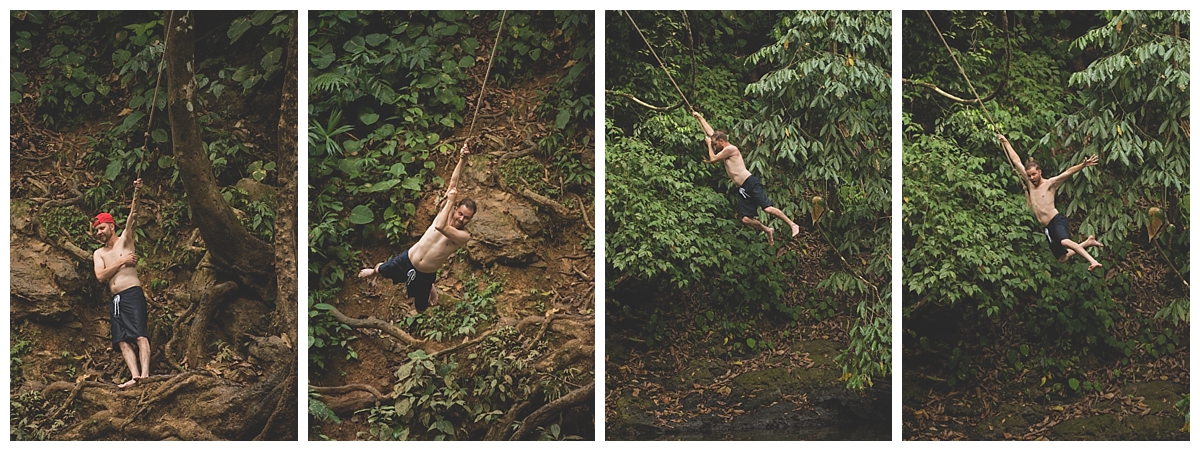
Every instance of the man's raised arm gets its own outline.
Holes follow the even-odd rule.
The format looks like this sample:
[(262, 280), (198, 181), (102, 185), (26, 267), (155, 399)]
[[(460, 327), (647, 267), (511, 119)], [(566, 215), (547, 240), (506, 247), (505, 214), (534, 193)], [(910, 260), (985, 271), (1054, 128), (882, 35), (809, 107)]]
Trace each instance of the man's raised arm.
[(705, 133), (705, 135), (711, 137), (714, 133), (714, 129), (710, 126), (699, 112), (693, 111), (692, 114), (694, 118), (696, 118), (702, 127)]
[[(122, 232), (120, 238), (126, 238), (126, 234), (135, 229), (136, 224), (135, 219), (139, 195), (138, 192), (142, 185), (142, 180), (139, 178), (133, 182), (133, 196), (131, 202), (130, 211), (126, 221), (125, 228)], [(131, 243), (136, 239), (136, 231), (129, 235), (128, 237)]]
[(465, 231), (456, 229), (448, 226), (449, 218), (456, 206), (457, 202), (457, 184), (464, 162), (469, 154), (468, 148), (465, 143), (461, 150), (460, 159), (452, 175), (446, 197), (445, 204), (434, 221), (434, 229), (452, 241), (461, 246), (466, 244), (470, 237), (469, 233)]
[(1002, 134), (996, 134), (1005, 152), (1008, 159), (1013, 166), (1019, 177), (1026, 186), (1032, 185), (1028, 175), (1026, 174), (1024, 165), (1021, 162), (1020, 158), (1010, 144), (1006, 137)]
[(469, 150), (466, 142), (465, 141), (460, 151), (460, 158), (453, 172), (450, 180), (447, 186), (448, 191), (451, 189), (456, 188), (466, 158), (469, 154)]
[(1053, 187), (1059, 185), (1072, 175), (1080, 171), (1086, 167), (1094, 166), (1098, 164), (1098, 158), (1095, 154), (1091, 156), (1086, 157), (1084, 161), (1067, 169), (1062, 173), (1046, 181)]

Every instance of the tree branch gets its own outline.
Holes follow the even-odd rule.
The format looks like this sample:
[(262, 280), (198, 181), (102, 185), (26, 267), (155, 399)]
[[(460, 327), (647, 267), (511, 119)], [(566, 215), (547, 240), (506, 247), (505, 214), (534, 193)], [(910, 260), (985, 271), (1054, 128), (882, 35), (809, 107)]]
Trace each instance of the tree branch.
[(679, 107), (683, 104), (683, 100), (681, 99), (674, 104), (669, 106), (661, 107), (653, 105), (639, 99), (631, 94), (608, 90), (604, 90), (606, 94), (611, 94), (628, 98), (637, 104), (644, 107), (655, 111), (664, 112), (672, 110)]

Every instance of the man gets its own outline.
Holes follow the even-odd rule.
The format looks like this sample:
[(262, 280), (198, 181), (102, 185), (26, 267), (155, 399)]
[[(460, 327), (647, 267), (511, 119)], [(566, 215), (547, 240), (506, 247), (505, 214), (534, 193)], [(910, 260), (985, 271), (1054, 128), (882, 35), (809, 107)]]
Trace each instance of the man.
[[(705, 141), (708, 152), (708, 159), (704, 162), (712, 164), (723, 161), (726, 172), (737, 186), (739, 195), (737, 209), (743, 224), (766, 233), (769, 245), (774, 245), (774, 229), (763, 224), (753, 217), (760, 207), (767, 213), (784, 221), (791, 228), (791, 236), (795, 237), (799, 232), (799, 226), (791, 220), (780, 210), (773, 206), (758, 178), (748, 172), (739, 149), (728, 142), (727, 135), (724, 131), (714, 131), (699, 112), (693, 111), (693, 115), (700, 123), (706, 135)], [(714, 154), (713, 147), (714, 143), (722, 149)]]
[(1037, 162), (1031, 158), (1024, 166), (1004, 135), (997, 134), (1008, 159), (1012, 162), (1026, 188), (1027, 201), (1045, 232), (1052, 252), (1059, 262), (1063, 263), (1076, 254), (1083, 256), (1089, 263), (1088, 271), (1102, 266), (1084, 248), (1095, 246), (1104, 247), (1091, 235), (1082, 243), (1076, 243), (1070, 239), (1067, 219), (1056, 209), (1054, 199), (1056, 188), (1072, 175), (1086, 167), (1098, 165), (1098, 159), (1096, 155), (1089, 156), (1080, 164), (1072, 166), (1057, 176), (1047, 179), (1042, 179), (1042, 172)]
[(457, 184), (463, 164), (469, 151), (465, 143), (461, 150), (461, 156), (449, 182), (444, 206), (431, 225), (415, 245), (390, 260), (378, 264), (371, 268), (362, 269), (357, 276), (361, 278), (378, 275), (391, 279), (393, 283), (406, 283), (406, 294), (413, 299), (417, 312), (422, 313), (428, 306), (437, 302), (438, 292), (433, 285), (437, 270), (446, 263), (451, 255), (470, 240), (470, 234), (464, 229), (476, 212), (475, 202), (467, 197), (456, 203), (457, 193)]
[[(120, 235), (116, 235), (114, 218), (109, 213), (101, 213), (96, 216), (92, 225), (96, 238), (104, 245), (93, 253), (95, 275), (100, 282), (106, 283), (113, 297), (110, 312), (110, 326), (114, 348), (120, 351), (132, 375), (131, 379), (119, 385), (118, 388), (126, 388), (149, 375), (150, 348), (147, 330), (147, 306), (136, 269), (138, 258), (134, 252), (135, 230), (135, 219), (138, 202), (138, 190), (142, 184), (140, 178), (134, 181), (134, 192), (125, 228)], [(139, 349), (136, 357), (132, 347), (134, 341)], [(138, 365), (140, 356), (140, 371)]]

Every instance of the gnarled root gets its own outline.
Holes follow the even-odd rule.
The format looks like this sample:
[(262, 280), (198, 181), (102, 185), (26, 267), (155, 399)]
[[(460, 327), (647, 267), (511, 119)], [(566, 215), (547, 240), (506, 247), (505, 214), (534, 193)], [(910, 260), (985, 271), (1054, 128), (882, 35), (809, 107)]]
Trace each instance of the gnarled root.
[(593, 399), (595, 388), (594, 380), (588, 384), (570, 392), (566, 395), (542, 406), (528, 416), (521, 422), (521, 426), (513, 433), (509, 440), (522, 440), (556, 414), (574, 406), (583, 404)]

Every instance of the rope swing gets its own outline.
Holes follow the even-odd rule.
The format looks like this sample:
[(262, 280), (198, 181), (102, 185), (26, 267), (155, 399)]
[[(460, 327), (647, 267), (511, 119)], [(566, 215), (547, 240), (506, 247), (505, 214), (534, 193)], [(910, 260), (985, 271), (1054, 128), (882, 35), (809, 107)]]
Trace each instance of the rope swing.
[(507, 11), (505, 9), (502, 13), (497, 31), (497, 35), (493, 44), (493, 48), (490, 55), (487, 68), (485, 72), (485, 77), (482, 83), (480, 93), (476, 102), (476, 107), (472, 119), (467, 139), (471, 137), (475, 128), (476, 122), (486, 87), (487, 82), (498, 45)]
[(138, 166), (136, 178), (140, 178), (142, 167), (141, 163), (145, 158), (148, 153), (148, 145), (151, 135), (154, 113), (157, 106), (157, 97), (161, 83), (162, 74), (165, 63), (165, 58), (167, 46), (167, 39), (170, 28), (170, 22), (173, 17), (172, 11), (168, 11), (163, 23), (164, 24), (163, 52), (161, 57), (153, 96), (149, 106), (149, 114), (147, 128), (144, 134), (144, 143), (141, 148), (142, 152)]
[(978, 94), (965, 71), (960, 64), (936, 23), (927, 9), (925, 12), (942, 42), (950, 55), (956, 66), (968, 85), (969, 88), (979, 104), (989, 122), (992, 126), (994, 132), (999, 133), (997, 125), (988, 112), (984, 104), (982, 99)]
[[(963, 77), (988, 121), (991, 125), (994, 133), (999, 134), (999, 129), (996, 123), (990, 115), (983, 100), (978, 94), (965, 71), (960, 64), (936, 23), (927, 9), (925, 11), (926, 15), (929, 19), (941, 41), (954, 62), (960, 73)], [(1005, 159), (1014, 170), (1018, 170), (1016, 163), (1012, 161), (1006, 156)], [(1005, 12), (1005, 18), (1006, 36), (1007, 34), (1007, 13)], [(1027, 191), (1028, 187), (1022, 182), (1022, 189)], [(996, 145), (1001, 146), (1002, 152), (1004, 149), (998, 140)], [(1011, 51), (1009, 51), (1009, 57), (1011, 57)]]
[(681, 96), (685, 104), (687, 105), (690, 112), (694, 112), (696, 111), (673, 78), (665, 65), (661, 60), (647, 39), (642, 33), (631, 15), (628, 11), (624, 11), (637, 32), (651, 52), (677, 91)]

